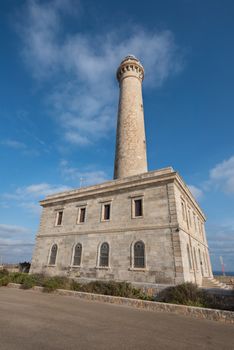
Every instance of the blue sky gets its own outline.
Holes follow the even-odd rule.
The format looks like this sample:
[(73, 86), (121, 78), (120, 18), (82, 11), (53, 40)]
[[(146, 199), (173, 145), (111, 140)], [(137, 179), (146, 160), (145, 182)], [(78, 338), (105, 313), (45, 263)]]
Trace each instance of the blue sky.
[(234, 64), (234, 48), (233, 44), (234, 28), (234, 4), (232, 0), (177, 0), (167, 0), (139, 2), (130, 0), (112, 2), (103, 0), (97, 1), (58, 0), (52, 1), (31, 1), (3, 0), (0, 5), (1, 17), (0, 39), (1, 43), (0, 143), (1, 169), (0, 194), (0, 255), (5, 262), (15, 262), (30, 259), (40, 215), (38, 200), (51, 193), (81, 186), (79, 180), (83, 177), (83, 185), (98, 183), (112, 178), (114, 157), (116, 117), (118, 100), (118, 85), (115, 79), (115, 71), (122, 58), (130, 53), (139, 57), (145, 68), (145, 78), (143, 89), (149, 171), (171, 165), (178, 171), (192, 190), (207, 216), (207, 232), (213, 267), (220, 270), (219, 255), (223, 256), (227, 271), (234, 271)]

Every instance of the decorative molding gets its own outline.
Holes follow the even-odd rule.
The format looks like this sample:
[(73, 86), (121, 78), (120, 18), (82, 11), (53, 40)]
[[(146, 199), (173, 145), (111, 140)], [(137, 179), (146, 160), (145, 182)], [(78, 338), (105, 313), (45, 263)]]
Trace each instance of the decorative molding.
[(123, 232), (149, 230), (149, 231), (153, 230), (168, 229), (172, 228), (176, 229), (178, 227), (178, 223), (176, 221), (175, 223), (171, 223), (170, 225), (167, 224), (163, 225), (143, 226), (139, 227), (137, 226), (126, 228), (127, 227), (121, 228), (116, 228), (104, 229), (100, 230), (100, 229), (89, 231), (76, 232), (72, 231), (64, 233), (46, 234), (41, 234), (37, 235), (37, 238), (50, 237), (57, 237), (75, 235), (79, 235), (96, 234), (94, 235), (109, 233), (107, 234), (112, 234), (120, 232), (120, 233)]

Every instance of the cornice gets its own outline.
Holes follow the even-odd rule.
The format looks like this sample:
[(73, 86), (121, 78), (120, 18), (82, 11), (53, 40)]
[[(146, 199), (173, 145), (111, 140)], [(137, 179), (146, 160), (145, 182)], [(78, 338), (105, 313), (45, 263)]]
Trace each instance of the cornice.
[(68, 232), (61, 233), (63, 232), (48, 234), (39, 234), (38, 233), (37, 238), (50, 237), (56, 237), (67, 236), (76, 235), (74, 236), (81, 235), (89, 235), (94, 234), (92, 235), (105, 234), (112, 234), (125, 232), (134, 231), (147, 231), (165, 229), (174, 229), (178, 228), (178, 224), (179, 223), (175, 222), (173, 223), (162, 225), (146, 225), (138, 227), (139, 226), (130, 227), (116, 228), (89, 230), (84, 231), (80, 232), (76, 232), (72, 231)]
[(193, 205), (204, 220), (207, 220), (203, 212), (194, 198), (191, 192), (184, 182), (181, 176), (175, 171), (170, 167), (154, 171), (152, 171), (138, 175), (136, 175), (122, 179), (118, 179), (105, 182), (101, 184), (82, 188), (47, 196), (44, 200), (40, 201), (40, 206), (59, 205), (63, 205), (68, 202), (74, 202), (72, 201), (82, 200), (99, 196), (110, 196), (117, 192), (122, 192), (131, 190), (135, 190), (137, 191), (146, 187), (156, 185), (165, 184), (173, 182), (178, 186), (181, 191), (187, 198), (191, 205)]
[(203, 219), (205, 221), (206, 221), (206, 217), (199, 205), (195, 199), (193, 195), (188, 187), (185, 183), (183, 179), (179, 174), (180, 173), (176, 172), (175, 181), (175, 182), (177, 185), (182, 191), (186, 196), (187, 198), (191, 203), (197, 210)]
[(40, 201), (41, 206), (46, 206), (52, 204), (59, 204), (64, 203), (68, 201), (79, 200), (86, 198), (93, 197), (100, 195), (109, 195), (112, 193), (119, 191), (124, 191), (133, 188), (137, 190), (151, 184), (163, 182), (169, 182), (174, 180), (176, 174), (173, 169), (171, 167), (145, 173), (138, 175), (136, 175), (122, 179), (113, 180), (97, 185), (82, 188), (64, 192), (48, 196), (44, 200)]

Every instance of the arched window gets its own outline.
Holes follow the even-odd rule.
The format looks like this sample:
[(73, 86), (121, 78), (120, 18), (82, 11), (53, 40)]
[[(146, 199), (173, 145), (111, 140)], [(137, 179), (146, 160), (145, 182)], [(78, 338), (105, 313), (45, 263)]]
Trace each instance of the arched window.
[(74, 253), (73, 264), (73, 265), (78, 266), (80, 266), (81, 262), (82, 246), (79, 242), (75, 247)]
[(104, 243), (103, 242), (100, 248), (100, 256), (99, 265), (103, 267), (108, 267), (109, 265), (109, 246), (107, 242)]
[(145, 266), (145, 246), (143, 242), (141, 241), (139, 241), (134, 244), (134, 267), (137, 268), (144, 268)]
[(189, 244), (187, 244), (187, 251), (188, 257), (189, 265), (190, 271), (192, 268), (192, 264), (190, 251)]
[(57, 244), (54, 244), (51, 249), (50, 258), (49, 264), (51, 265), (55, 265), (56, 261), (58, 247)]

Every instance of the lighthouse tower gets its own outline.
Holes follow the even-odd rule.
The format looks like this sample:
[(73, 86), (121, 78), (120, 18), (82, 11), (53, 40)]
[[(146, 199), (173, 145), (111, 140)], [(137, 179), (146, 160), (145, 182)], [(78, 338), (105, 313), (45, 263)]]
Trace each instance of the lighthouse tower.
[(204, 225), (206, 217), (181, 177), (173, 168), (169, 167), (148, 172), (147, 164), (142, 89), (142, 83), (144, 76), (144, 68), (136, 57), (130, 55), (124, 58), (117, 70), (117, 77), (120, 89), (116, 142), (114, 180), (95, 185), (73, 189), (65, 192), (49, 195), (40, 202), (43, 210), (30, 272), (70, 277), (82, 282), (93, 280), (111, 280), (132, 282), (144, 288), (157, 291), (168, 286), (185, 282), (193, 282), (201, 286), (210, 285), (213, 277)]
[(114, 172), (114, 179), (124, 178), (129, 176), (136, 175), (147, 172), (146, 142), (145, 137), (144, 117), (142, 93), (142, 83), (144, 76), (144, 68), (138, 59), (132, 55), (129, 55), (122, 61), (117, 71), (117, 78), (119, 82), (120, 91), (119, 100), (118, 115), (116, 141), (115, 165)]

